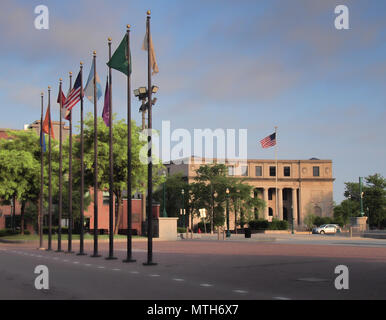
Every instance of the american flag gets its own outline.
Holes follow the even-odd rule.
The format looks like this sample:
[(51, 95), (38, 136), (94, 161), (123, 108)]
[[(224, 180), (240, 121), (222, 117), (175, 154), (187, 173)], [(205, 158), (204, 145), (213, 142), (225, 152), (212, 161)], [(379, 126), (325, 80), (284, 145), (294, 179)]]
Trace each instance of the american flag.
[(262, 148), (268, 148), (276, 145), (276, 133), (274, 133), (266, 137), (260, 141)]
[(72, 90), (70, 92), (65, 100), (64, 108), (68, 111), (71, 111), (74, 106), (80, 101), (81, 97), (81, 78), (80, 71), (79, 73), (74, 84), (74, 86)]

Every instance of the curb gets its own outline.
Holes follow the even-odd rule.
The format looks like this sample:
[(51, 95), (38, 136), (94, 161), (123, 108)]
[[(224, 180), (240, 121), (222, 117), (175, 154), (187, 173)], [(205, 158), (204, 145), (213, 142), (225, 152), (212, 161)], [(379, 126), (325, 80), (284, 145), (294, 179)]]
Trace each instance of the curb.
[(13, 240), (1, 239), (0, 237), (0, 243), (18, 244), (26, 243), (26, 241), (20, 240)]

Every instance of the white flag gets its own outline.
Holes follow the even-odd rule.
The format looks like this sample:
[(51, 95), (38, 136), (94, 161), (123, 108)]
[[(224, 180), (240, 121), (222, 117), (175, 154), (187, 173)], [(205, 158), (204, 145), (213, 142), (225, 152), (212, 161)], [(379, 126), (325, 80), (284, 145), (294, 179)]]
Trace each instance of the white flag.
[[(152, 70), (152, 75), (153, 75), (159, 72), (154, 49), (151, 35), (150, 38), (150, 62)], [(145, 36), (143, 43), (142, 50), (143, 50), (147, 51), (148, 49), (148, 28), (147, 28)]]

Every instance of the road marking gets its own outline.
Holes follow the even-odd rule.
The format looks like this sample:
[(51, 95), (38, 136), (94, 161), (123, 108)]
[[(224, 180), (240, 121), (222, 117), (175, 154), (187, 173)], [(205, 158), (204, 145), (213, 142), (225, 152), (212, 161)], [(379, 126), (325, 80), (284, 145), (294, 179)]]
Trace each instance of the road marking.
[(121, 269), (115, 268), (111, 270), (115, 271), (121, 271)]
[(174, 278), (171, 280), (175, 281), (180, 282), (186, 281), (184, 279), (178, 278)]
[(214, 286), (211, 284), (203, 283), (199, 285), (202, 287), (210, 287)]
[(68, 262), (68, 260), (66, 259), (64, 259), (63, 262)]
[(238, 290), (233, 290), (233, 292), (241, 294), (245, 294), (249, 292), (244, 290), (240, 290), (236, 289)]
[(291, 298), (283, 297), (273, 297), (273, 299), (278, 300), (291, 300)]
[(91, 264), (83, 264), (86, 266), (91, 266)]
[(59, 260), (60, 259), (56, 257), (52, 258), (55, 260)]
[(137, 271), (130, 271), (131, 274), (139, 274), (139, 272)]
[(74, 261), (73, 264), (79, 264), (79, 262), (78, 261)]
[(105, 269), (105, 267), (103, 266), (98, 266), (98, 269)]
[(148, 276), (153, 277), (158, 277), (161, 275), (157, 274), (151, 274)]

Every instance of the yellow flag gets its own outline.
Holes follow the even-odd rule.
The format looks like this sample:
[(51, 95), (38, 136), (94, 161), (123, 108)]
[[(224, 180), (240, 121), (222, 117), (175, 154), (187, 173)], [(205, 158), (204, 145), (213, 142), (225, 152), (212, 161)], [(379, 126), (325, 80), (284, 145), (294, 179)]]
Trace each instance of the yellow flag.
[[(153, 75), (159, 72), (154, 49), (151, 35), (150, 38), (150, 62), (152, 70), (152, 75)], [(148, 28), (147, 28), (145, 36), (143, 43), (142, 50), (148, 51)]]

